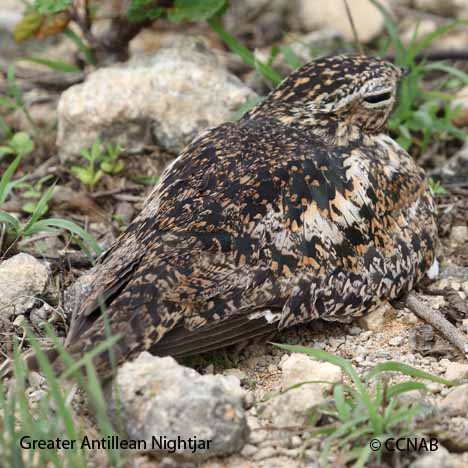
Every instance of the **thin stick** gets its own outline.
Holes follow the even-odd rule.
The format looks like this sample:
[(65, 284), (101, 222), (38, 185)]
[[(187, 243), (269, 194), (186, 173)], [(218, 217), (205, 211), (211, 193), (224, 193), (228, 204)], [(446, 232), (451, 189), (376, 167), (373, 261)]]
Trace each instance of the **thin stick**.
[(454, 326), (449, 322), (437, 311), (424, 304), (414, 292), (410, 292), (406, 301), (406, 305), (410, 308), (411, 311), (431, 325), (442, 334), (443, 337), (462, 352), (467, 359), (468, 357), (468, 339)]
[(348, 2), (347, 0), (343, 0), (345, 7), (346, 13), (351, 26), (354, 38), (358, 52), (362, 55), (364, 55), (363, 49), (361, 43), (360, 43), (357, 31)]

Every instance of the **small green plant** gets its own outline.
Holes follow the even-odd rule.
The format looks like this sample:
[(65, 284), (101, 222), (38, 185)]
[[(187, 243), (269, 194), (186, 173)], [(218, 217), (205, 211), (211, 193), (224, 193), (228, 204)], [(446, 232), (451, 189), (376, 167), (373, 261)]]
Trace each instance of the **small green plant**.
[(0, 157), (6, 155), (14, 155), (15, 157), (6, 170), (0, 179), (0, 206), (7, 198), (15, 184), (16, 183), (11, 181), (16, 170), (23, 158), (33, 151), (35, 145), (26, 132), (20, 132), (13, 135), (9, 140), (6, 145), (0, 147)]
[(16, 70), (14, 64), (9, 64), (7, 71), (7, 84), (6, 91), (4, 96), (0, 96), (0, 106), (9, 110), (18, 110), (22, 111), (28, 121), (31, 125), (34, 130), (36, 128), (35, 123), (30, 114), (24, 102), (23, 95), (20, 89), (17, 85), (16, 80)]
[(125, 163), (121, 160), (118, 159), (121, 153), (121, 149), (120, 145), (116, 144), (117, 145), (108, 144), (106, 147), (106, 152), (102, 154), (102, 161), (100, 167), (105, 173), (113, 175), (117, 174), (123, 171), (125, 167)]
[[(41, 395), (36, 401), (32, 400), (27, 387), (28, 373), (15, 339), (14, 354), (12, 365), (13, 379), (9, 390), (4, 379), (0, 384), (0, 451), (2, 455), (2, 466), (22, 467), (31, 466), (73, 467), (82, 468), (89, 466), (88, 453), (81, 445), (86, 430), (72, 406), (71, 401), (76, 390), (76, 385), (65, 384), (65, 378), (73, 377), (77, 381), (87, 397), (88, 403), (93, 407), (100, 438), (106, 438), (115, 435), (107, 414), (107, 405), (92, 362), (93, 357), (100, 352), (109, 349), (118, 339), (113, 337), (108, 339), (77, 362), (73, 361), (51, 330), (47, 327), (47, 333), (58, 350), (68, 369), (65, 375), (57, 377), (37, 339), (29, 329), (25, 327), (26, 337), (37, 359), (41, 372), (45, 377), (47, 392), (37, 392)], [(21, 439), (25, 445), (35, 440), (57, 440), (76, 441), (65, 449), (32, 447), (24, 451), (21, 447)], [(105, 450), (109, 467), (122, 467), (124, 462), (123, 457), (119, 450)]]
[(43, 214), (47, 211), (47, 206), (53, 195), (54, 186), (52, 186), (45, 192), (35, 205), (35, 207), (30, 217), (25, 223), (21, 223), (16, 217), (6, 212), (0, 211), (0, 224), (6, 225), (6, 243), (8, 250), (23, 238), (29, 237), (39, 232), (58, 232), (63, 229), (71, 233), (76, 235), (87, 243), (98, 256), (102, 250), (92, 236), (79, 226), (71, 221), (59, 218), (54, 218), (40, 219)]
[[(39, 219), (48, 211), (48, 204), (53, 195), (54, 186), (45, 191), (42, 195), (31, 207), (32, 210), (31, 215), (27, 221), (23, 223), (16, 217), (9, 213), (4, 211), (0, 211), (0, 238), (2, 241), (0, 244), (0, 252), (5, 251), (11, 248), (21, 239), (43, 231), (54, 232), (64, 229), (84, 240), (92, 249), (96, 255), (100, 254), (102, 250), (92, 236), (79, 226), (72, 222), (61, 218), (55, 218)], [(14, 186), (20, 184), (16, 181), (12, 181), (13, 176), (17, 168), (25, 155), (32, 151), (32, 143), (24, 135), (17, 139), (16, 142), (12, 147), (11, 140), (8, 148), (15, 148), (16, 157), (10, 164), (0, 179), (0, 206), (4, 203)]]
[[(31, 214), (35, 211), (39, 201), (43, 194), (43, 187), (46, 182), (54, 177), (51, 175), (47, 175), (38, 180), (35, 184), (20, 181), (15, 184), (15, 188), (24, 189), (26, 190), (20, 195), (30, 201), (28, 201), (22, 205), (22, 210), (26, 213)], [(49, 208), (49, 204), (47, 202), (39, 216), (42, 217), (46, 214)]]
[(28, 133), (24, 132), (17, 132), (9, 139), (6, 145), (0, 146), (0, 158), (5, 155), (19, 155), (21, 160), (25, 156), (33, 151), (34, 147), (34, 143), (31, 139)]
[(101, 179), (103, 175), (103, 171), (97, 167), (102, 157), (101, 146), (101, 142), (98, 138), (90, 149), (82, 149), (81, 154), (88, 163), (86, 167), (74, 166), (71, 169), (72, 174), (76, 176), (89, 190), (93, 190), (95, 186)]
[[(326, 436), (322, 449), (321, 466), (329, 466), (329, 453), (332, 448), (343, 451), (346, 463), (352, 463), (355, 468), (365, 467), (373, 454), (380, 460), (385, 449), (373, 452), (369, 442), (375, 438), (384, 446), (384, 442), (390, 438), (415, 437), (418, 430), (414, 419), (423, 411), (422, 406), (405, 402), (399, 397), (405, 393), (416, 390), (421, 391), (426, 390), (426, 385), (421, 382), (410, 380), (401, 383), (389, 384), (385, 377), (387, 372), (396, 372), (411, 377), (439, 383), (448, 386), (455, 385), (451, 381), (438, 377), (405, 364), (392, 361), (376, 364), (362, 379), (350, 362), (340, 356), (336, 356), (321, 350), (299, 346), (274, 344), (280, 348), (290, 352), (306, 354), (317, 360), (331, 363), (339, 367), (350, 380), (352, 384), (338, 383), (333, 386), (333, 398), (329, 405), (318, 407), (314, 422), (324, 415), (328, 423), (312, 431), (311, 436)], [(298, 385), (313, 384), (317, 382), (306, 382)]]
[[(390, 46), (394, 49), (395, 56), (394, 63), (409, 70), (407, 76), (402, 80), (398, 104), (389, 121), (389, 127), (399, 144), (407, 150), (413, 149), (412, 153), (417, 156), (425, 152), (431, 142), (436, 139), (440, 141), (452, 138), (464, 140), (467, 136), (452, 123), (456, 113), (451, 104), (452, 95), (444, 90), (450, 88), (451, 82), (450, 77), (455, 77), (461, 84), (468, 85), (468, 75), (460, 70), (443, 63), (437, 62), (428, 64), (423, 61), (418, 61), (418, 55), (431, 45), (438, 38), (457, 26), (468, 23), (464, 21), (454, 21), (443, 25), (421, 39), (417, 40), (417, 27), (415, 30), (412, 39), (406, 48), (398, 34), (398, 27), (391, 15), (377, 0), (370, 0), (378, 8), (383, 16), (389, 37), (387, 44), (379, 54), (384, 55)], [(422, 85), (426, 77), (436, 70), (444, 72), (448, 75), (448, 79), (442, 81), (435, 90), (425, 90)]]
[(447, 190), (443, 187), (439, 181), (435, 181), (434, 179), (430, 178), (429, 177), (428, 182), (430, 189), (435, 196), (441, 196), (447, 194)]
[(121, 149), (119, 145), (107, 145), (104, 152), (101, 140), (98, 138), (89, 149), (82, 149), (81, 154), (88, 163), (85, 167), (79, 166), (73, 166), (71, 169), (72, 174), (76, 176), (89, 190), (93, 190), (102, 178), (105, 173), (112, 174), (117, 174), (121, 172), (125, 166), (124, 162), (118, 159), (121, 153)]

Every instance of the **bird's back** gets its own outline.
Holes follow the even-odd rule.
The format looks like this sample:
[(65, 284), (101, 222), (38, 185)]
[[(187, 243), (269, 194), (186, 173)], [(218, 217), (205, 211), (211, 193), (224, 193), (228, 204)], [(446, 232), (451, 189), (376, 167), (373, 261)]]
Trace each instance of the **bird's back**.
[[(92, 291), (75, 315), (67, 342), (70, 350), (87, 350), (107, 336), (104, 316), (108, 316), (111, 332), (122, 335), (117, 357), (123, 359), (144, 348), (162, 354), (182, 354), (224, 345), (277, 328), (320, 317), (331, 320), (348, 320), (371, 309), (382, 299), (395, 297), (419, 279), (432, 263), (434, 229), (431, 200), (421, 171), (406, 153), (384, 135), (364, 136), (345, 146), (332, 146), (299, 127), (285, 125), (274, 118), (247, 118), (235, 123), (229, 123), (208, 131), (193, 142), (165, 172), (141, 213), (95, 267)], [(105, 306), (106, 314), (102, 315), (99, 305)]]

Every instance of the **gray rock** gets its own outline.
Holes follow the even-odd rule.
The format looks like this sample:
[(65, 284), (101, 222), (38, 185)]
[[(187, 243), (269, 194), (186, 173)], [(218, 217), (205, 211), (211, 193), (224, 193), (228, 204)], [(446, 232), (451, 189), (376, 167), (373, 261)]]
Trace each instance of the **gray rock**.
[(168, 151), (177, 153), (204, 129), (218, 125), (230, 119), (237, 109), (255, 94), (238, 79), (224, 68), (213, 53), (209, 51), (203, 41), (184, 37), (150, 57), (136, 57), (125, 64), (101, 69), (90, 74), (84, 83), (72, 87), (63, 93), (58, 104), (58, 130), (57, 143), (62, 162), (72, 159), (85, 147), (90, 147), (98, 136), (104, 141), (111, 141), (133, 150), (138, 150), (144, 142), (149, 130), (158, 144)]
[(14, 27), (21, 19), (24, 7), (21, 3), (16, 0), (2, 0), (0, 7), (0, 29), (4, 28), (10, 31), (13, 31)]
[(441, 409), (442, 409), (451, 413), (458, 414), (465, 417), (468, 412), (468, 384), (464, 384), (457, 387), (452, 390), (442, 401), (440, 405)]
[(446, 364), (445, 378), (449, 380), (459, 380), (468, 378), (468, 364), (456, 362), (448, 361)]
[(200, 375), (195, 370), (181, 366), (171, 357), (159, 358), (143, 351), (135, 361), (126, 363), (120, 368), (113, 384), (114, 396), (111, 405), (112, 418), (126, 433), (129, 439), (147, 440), (147, 449), (157, 452), (162, 452), (152, 441), (162, 438), (168, 440), (184, 440), (211, 441), (208, 449), (192, 452), (189, 447), (176, 447), (175, 454), (187, 458), (199, 460), (240, 451), (248, 439), (249, 431), (243, 405), (243, 391), (240, 387), (238, 378), (218, 375)]
[[(269, 400), (261, 409), (262, 417), (269, 419), (278, 427), (297, 426), (306, 423), (308, 416), (315, 406), (324, 402), (326, 398), (326, 393), (330, 391), (331, 384), (307, 383), (296, 388), (291, 389)], [(282, 371), (282, 391), (286, 390), (297, 384), (318, 380), (337, 382), (342, 379), (342, 372), (339, 367), (329, 363), (316, 361), (303, 354), (293, 354), (284, 358), (280, 364)]]
[(422, 456), (412, 463), (409, 468), (454, 468), (455, 466), (451, 459), (450, 453), (444, 447), (439, 445), (438, 450), (433, 452)]
[(23, 314), (34, 305), (36, 301), (44, 292), (49, 281), (50, 271), (47, 263), (40, 261), (28, 254), (20, 253), (0, 263), (0, 314), (5, 317), (9, 317), (13, 315)]

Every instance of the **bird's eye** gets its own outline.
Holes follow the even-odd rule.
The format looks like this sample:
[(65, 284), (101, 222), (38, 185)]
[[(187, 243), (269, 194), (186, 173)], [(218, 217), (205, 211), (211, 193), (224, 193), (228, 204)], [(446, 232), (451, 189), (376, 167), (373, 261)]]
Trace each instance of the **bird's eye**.
[(364, 98), (364, 101), (370, 104), (373, 104), (382, 103), (391, 99), (392, 95), (392, 94), (389, 90), (389, 92), (380, 93), (380, 94), (369, 95)]

